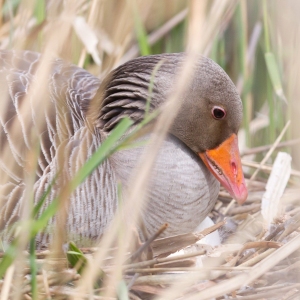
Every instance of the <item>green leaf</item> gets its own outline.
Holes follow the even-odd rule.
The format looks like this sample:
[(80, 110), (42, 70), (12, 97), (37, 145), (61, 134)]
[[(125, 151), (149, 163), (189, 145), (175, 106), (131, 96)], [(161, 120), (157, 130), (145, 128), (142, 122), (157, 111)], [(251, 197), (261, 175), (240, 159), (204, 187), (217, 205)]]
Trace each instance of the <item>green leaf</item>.
[[(70, 242), (69, 245), (69, 249), (67, 253), (67, 258), (70, 265), (74, 268), (76, 268), (78, 273), (81, 275), (88, 263), (86, 258), (80, 249), (76, 246), (74, 242)], [(96, 283), (95, 288), (101, 288), (104, 280), (106, 276), (106, 273), (101, 269), (99, 269), (99, 276), (97, 279)]]
[(86, 258), (80, 249), (76, 246), (74, 242), (70, 242), (69, 245), (69, 250), (67, 253), (67, 258), (69, 263), (72, 267), (77, 269), (77, 270), (80, 275), (87, 264), (87, 260)]

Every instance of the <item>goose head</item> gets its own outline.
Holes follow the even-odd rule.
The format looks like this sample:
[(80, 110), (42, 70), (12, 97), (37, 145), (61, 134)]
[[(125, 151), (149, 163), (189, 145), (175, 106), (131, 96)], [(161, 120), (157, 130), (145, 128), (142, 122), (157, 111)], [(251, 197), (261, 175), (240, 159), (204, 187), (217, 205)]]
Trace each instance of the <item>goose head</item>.
[[(244, 179), (238, 147), (237, 133), (242, 121), (242, 103), (233, 83), (223, 69), (209, 58), (199, 56), (191, 79), (188, 84), (185, 95), (178, 113), (174, 120), (169, 132), (180, 140), (196, 154), (230, 194), (234, 198), (241, 204), (247, 199), (247, 190)], [(176, 76), (186, 57), (185, 53), (172, 53), (140, 57), (124, 64), (111, 72), (103, 82), (105, 87), (103, 101), (98, 119), (100, 127), (107, 132), (111, 131), (114, 127), (124, 116), (129, 116), (135, 123), (139, 122), (144, 118), (149, 91), (149, 87), (154, 69), (157, 65), (161, 64), (155, 75), (150, 107), (152, 111), (160, 107), (166, 100), (173, 89)]]

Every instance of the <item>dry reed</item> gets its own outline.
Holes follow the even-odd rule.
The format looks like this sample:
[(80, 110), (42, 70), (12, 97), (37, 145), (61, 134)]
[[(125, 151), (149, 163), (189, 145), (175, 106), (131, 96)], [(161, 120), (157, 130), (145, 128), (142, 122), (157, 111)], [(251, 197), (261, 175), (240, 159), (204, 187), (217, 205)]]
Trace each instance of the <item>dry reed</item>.
[[(122, 214), (116, 214), (108, 232), (94, 248), (81, 249), (87, 262), (82, 274), (77, 273), (80, 267), (70, 268), (61, 246), (65, 238), (64, 228), (67, 216), (67, 211), (61, 208), (57, 232), (49, 250), (35, 253), (35, 262), (38, 268), (36, 276), (36, 292), (34, 292), (30, 275), (32, 267), (28, 261), (30, 254), (25, 251), (30, 239), (25, 227), (20, 229), (22, 239), (15, 259), (0, 282), (1, 300), (23, 297), (27, 299), (47, 298), (94, 299), (197, 299), (298, 299), (300, 292), (299, 277), (300, 240), (299, 229), (300, 225), (299, 190), (294, 185), (298, 183), (299, 171), (293, 170), (289, 185), (286, 189), (281, 201), (284, 211), (273, 223), (269, 229), (265, 227), (260, 211), (267, 177), (263, 172), (272, 170), (272, 153), (277, 151), (279, 147), (287, 147), (293, 144), (293, 158), (296, 162), (295, 167), (299, 166), (299, 132), (296, 124), (299, 113), (298, 95), (300, 91), (298, 81), (300, 62), (298, 56), (300, 44), (298, 39), (292, 40), (299, 33), (300, 23), (292, 10), (300, 9), (300, 5), (291, 0), (284, 4), (278, 0), (272, 8), (269, 2), (250, 4), (244, 0), (184, 1), (167, 1), (163, 4), (153, 1), (85, 1), (67, 1), (63, 2), (45, 1), (0, 2), (2, 13), (0, 32), (0, 49), (30, 49), (42, 52), (44, 57), (37, 72), (39, 81), (32, 85), (26, 101), (31, 102), (32, 106), (22, 106), (23, 114), (28, 127), (20, 128), (18, 123), (14, 123), (15, 141), (22, 130), (28, 132), (29, 148), (26, 168), (32, 176), (25, 178), (27, 198), (31, 200), (35, 176), (34, 170), (38, 155), (38, 134), (44, 126), (43, 114), (37, 115), (35, 127), (31, 126), (31, 111), (47, 110), (49, 98), (46, 93), (50, 62), (56, 56), (84, 67), (101, 79), (113, 68), (138, 54), (142, 47), (146, 49), (169, 37), (175, 28), (187, 20), (186, 38), (181, 39), (182, 48), (188, 52), (188, 58), (178, 77), (176, 87), (157, 120), (152, 138), (131, 181), (132, 188), (123, 207), (125, 215), (130, 213), (132, 223), (125, 227)], [(131, 229), (133, 224), (139, 221), (139, 214), (146, 197), (145, 192), (152, 166), (161, 144), (181, 103), (181, 97), (191, 76), (196, 53), (202, 53), (220, 59), (237, 84), (243, 98), (245, 109), (245, 119), (250, 122), (244, 129), (251, 140), (244, 143), (245, 164), (250, 191), (245, 206), (239, 207), (222, 189), (215, 207), (210, 216), (218, 224), (201, 233), (151, 240), (138, 250), (131, 247), (137, 240)], [(251, 127), (257, 119), (253, 112), (266, 113), (262, 103), (255, 103), (255, 91), (249, 92), (249, 85), (255, 81), (256, 69), (261, 61), (261, 52), (275, 51), (283, 75), (288, 76), (281, 82), (289, 105), (287, 109), (278, 96), (269, 78), (265, 91), (258, 95), (270, 98), (267, 109), (271, 112), (287, 112), (281, 116), (274, 117), (270, 114), (259, 130), (268, 130), (260, 141), (255, 140), (261, 133), (251, 135)], [(225, 38), (237, 39), (230, 32), (231, 26), (240, 31), (237, 54), (240, 66), (236, 67), (236, 59), (230, 66), (217, 55), (226, 50)], [(214, 248), (195, 243), (209, 232), (220, 228), (224, 243)], [(80, 34), (76, 33), (74, 22), (80, 16), (86, 20), (87, 30), (94, 35), (90, 40), (80, 40)], [(60, 207), (67, 207), (71, 190), (67, 184), (62, 190)], [(5, 111), (7, 88), (1, 83), (0, 113)], [(294, 140), (280, 143), (288, 126), (289, 116), (292, 121), (290, 134)], [(29, 220), (33, 203), (28, 202), (23, 209), (23, 221)], [(15, 162), (10, 159), (11, 152), (7, 146), (1, 153), (1, 160)], [(146, 38), (135, 39), (135, 33), (139, 30), (150, 33)], [(1, 184), (6, 183), (8, 175), (0, 168)], [(285, 24), (281, 9), (295, 22)], [(266, 155), (255, 161), (253, 155), (267, 151)], [(184, 254), (168, 257), (168, 255), (184, 248)], [(259, 41), (263, 39), (266, 45), (262, 50)], [(261, 13), (261, 17), (255, 16), (255, 9)], [(136, 24), (134, 15), (137, 11), (139, 16)], [(245, 149), (248, 145), (260, 147)], [(93, 46), (93, 37), (98, 42)], [(121, 232), (122, 239), (117, 239)], [(141, 261), (134, 261), (138, 256)], [(169, 8), (162, 10), (163, 5)]]

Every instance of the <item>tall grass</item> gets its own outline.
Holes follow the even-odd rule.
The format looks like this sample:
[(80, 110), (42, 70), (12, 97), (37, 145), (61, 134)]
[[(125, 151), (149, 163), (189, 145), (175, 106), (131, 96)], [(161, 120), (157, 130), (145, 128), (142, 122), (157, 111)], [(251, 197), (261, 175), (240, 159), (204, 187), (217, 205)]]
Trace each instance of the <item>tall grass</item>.
[[(298, 138), (299, 98), (300, 92), (299, 79), (300, 61), (298, 52), (300, 44), (298, 40), (292, 41), (300, 31), (300, 23), (292, 8), (300, 9), (295, 0), (289, 0), (282, 2), (233, 0), (197, 1), (116, 1), (47, 1), (43, 0), (29, 1), (16, 1), (8, 0), (1, 3), (0, 37), (1, 49), (27, 49), (44, 53), (46, 58), (59, 57), (83, 67), (101, 79), (114, 67), (120, 64), (125, 58), (167, 52), (178, 52), (188, 50), (191, 56), (182, 72), (182, 78), (178, 82), (178, 91), (170, 97), (167, 109), (163, 110), (154, 129), (158, 133), (158, 138), (152, 140), (146, 154), (147, 159), (135, 175), (128, 201), (124, 206), (124, 211), (133, 215), (133, 219), (138, 219), (140, 203), (143, 198), (155, 156), (180, 104), (180, 96), (184, 91), (184, 83), (188, 81), (195, 53), (201, 53), (209, 56), (221, 65), (237, 85), (244, 105), (244, 120), (242, 126), (245, 137), (243, 149), (273, 143), (288, 120), (292, 119), (292, 128), (287, 137)], [(75, 246), (69, 250), (69, 262), (81, 273), (81, 277), (71, 298), (82, 299), (93, 295), (94, 289), (101, 288), (99, 299), (106, 298), (129, 299), (129, 292), (122, 274), (122, 270), (127, 253), (134, 241), (134, 236), (130, 230), (122, 226), (122, 215), (117, 215), (108, 234), (104, 236), (93, 259), (84, 259), (85, 268), (81, 268), (82, 254)], [(0, 277), (5, 279), (2, 283), (1, 299), (8, 299), (12, 274), (21, 277), (29, 260), (31, 293), (25, 293), (34, 299), (46, 296), (39, 291), (38, 275), (41, 267), (48, 270), (50, 262), (45, 261), (45, 265), (40, 266), (34, 244), (34, 236), (46, 228), (47, 223), (58, 211), (62, 206), (57, 199), (41, 213), (37, 213), (48, 194), (33, 208), (28, 205), (28, 210), (19, 226), (19, 236), (24, 237), (13, 241), (4, 254), (0, 263)], [(129, 144), (120, 144), (119, 140), (131, 125), (131, 121), (125, 119), (102, 145), (65, 188), (66, 192), (60, 201), (66, 197), (101, 163), (112, 153)], [(193, 283), (196, 275), (190, 277), (166, 291), (157, 299), (175, 299), (180, 291)], [(89, 32), (98, 42), (93, 46), (91, 39), (83, 40), (74, 28), (74, 21), (83, 16)], [(103, 276), (101, 269), (105, 264), (105, 260), (115, 244), (115, 268), (108, 277)], [(20, 279), (12, 297), (18, 298), (22, 290), (22, 283)], [(28, 197), (32, 200), (33, 178), (28, 178)], [(281, 25), (285, 22), (280, 14), (282, 9), (290, 17), (289, 24)], [(46, 81), (44, 75), (38, 94), (42, 99)], [(30, 157), (32, 166), (37, 161), (37, 153), (33, 152)], [(4, 112), (5, 102), (5, 92), (0, 102), (0, 110)], [(32, 132), (32, 144), (37, 143), (38, 139), (37, 132)], [(10, 154), (4, 151), (1, 155), (8, 160)], [(179, 21), (167, 22), (179, 15)], [(258, 122), (262, 116), (268, 121), (263, 123)], [(22, 252), (29, 248), (29, 258)], [(300, 162), (299, 154), (294, 160)], [(58, 250), (60, 245), (51, 249)], [(165, 28), (162, 35), (160, 28)], [(262, 158), (258, 154), (257, 161)], [(149, 122), (152, 116), (144, 122)], [(4, 172), (0, 177), (5, 178)]]

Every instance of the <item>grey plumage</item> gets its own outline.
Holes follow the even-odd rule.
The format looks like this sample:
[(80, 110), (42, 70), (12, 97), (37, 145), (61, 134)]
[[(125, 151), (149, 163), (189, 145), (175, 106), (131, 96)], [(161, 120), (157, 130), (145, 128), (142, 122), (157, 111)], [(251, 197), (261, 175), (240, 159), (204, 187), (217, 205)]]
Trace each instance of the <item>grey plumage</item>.
[[(30, 147), (30, 141), (26, 140), (30, 126), (34, 126), (36, 113), (45, 114), (45, 124), (40, 133), (41, 139), (41, 152), (35, 186), (35, 198), (39, 199), (61, 166), (58, 159), (58, 153), (64, 153), (64, 166), (67, 176), (71, 177), (99, 146), (103, 140), (125, 114), (137, 123), (143, 119), (152, 72), (157, 63), (163, 59), (163, 63), (157, 73), (151, 99), (151, 111), (161, 106), (173, 87), (175, 75), (184, 60), (185, 54), (166, 54), (139, 58), (125, 64), (113, 71), (102, 82), (84, 70), (59, 60), (54, 61), (49, 76), (48, 95), (51, 104), (48, 110), (32, 111), (31, 124), (24, 124), (22, 117), (18, 112), (19, 106), (29, 104), (23, 103), (32, 82), (37, 81), (35, 72), (40, 59), (40, 55), (29, 51), (23, 52), (0, 51), (0, 84), (8, 86), (8, 95), (6, 111), (1, 114), (0, 127), (1, 152), (7, 145), (12, 153), (14, 163), (10, 165), (0, 159), (0, 168), (7, 176), (4, 183), (1, 179), (0, 228), (4, 229), (19, 218), (24, 198), (24, 166), (26, 162), (25, 153)], [(204, 218), (215, 204), (220, 185), (195, 153), (210, 149), (221, 143), (232, 133), (236, 133), (241, 122), (242, 106), (233, 84), (224, 71), (210, 59), (200, 58), (195, 68), (195, 74), (187, 90), (187, 95), (157, 158), (148, 192), (148, 204), (142, 211), (144, 223), (149, 233), (153, 233), (165, 222), (171, 224), (165, 234), (177, 234), (192, 231)], [(117, 206), (116, 181), (120, 180), (126, 188), (130, 174), (143, 150), (142, 147), (116, 153), (100, 166), (95, 171), (72, 195), (67, 226), (69, 237), (77, 241), (96, 240), (102, 235), (112, 218)], [(220, 122), (213, 120), (210, 112), (212, 103), (226, 106), (230, 118)], [(12, 121), (16, 120), (22, 134), (15, 136), (10, 132)], [(40, 245), (47, 245), (48, 235), (40, 235), (38, 241)], [(58, 191), (54, 188), (47, 200), (48, 205)]]

